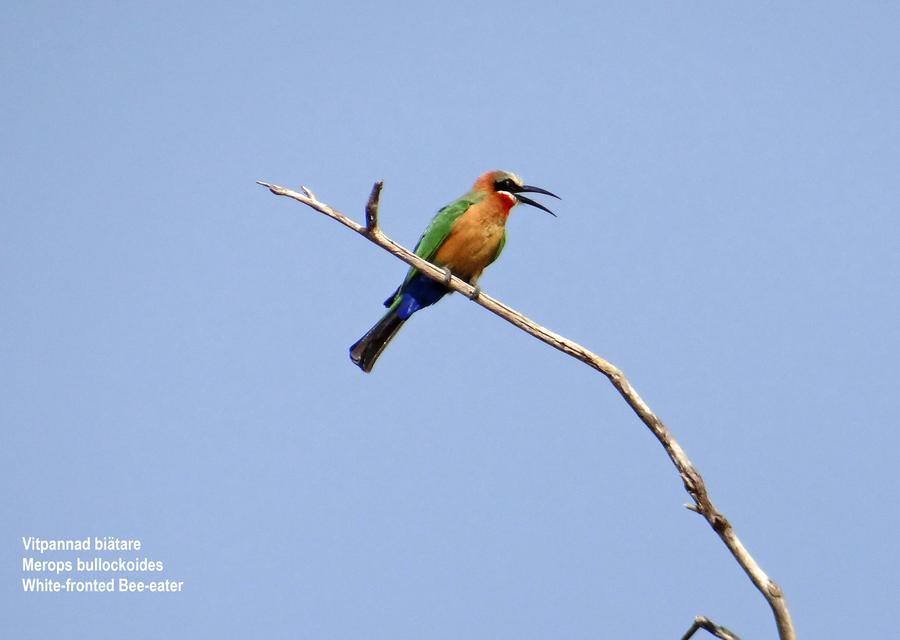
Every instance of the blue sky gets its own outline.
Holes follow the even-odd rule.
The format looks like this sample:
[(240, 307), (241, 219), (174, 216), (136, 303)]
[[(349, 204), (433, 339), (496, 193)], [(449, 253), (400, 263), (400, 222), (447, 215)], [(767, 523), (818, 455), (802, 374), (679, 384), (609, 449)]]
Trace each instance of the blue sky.
[[(9, 637), (532, 638), (677, 637), (702, 613), (749, 638), (774, 637), (769, 609), (703, 521), (681, 506), (688, 499), (664, 453), (604, 379), (456, 295), (414, 317), (368, 377), (349, 363), (346, 348), (379, 317), (381, 302), (403, 277), (404, 265), (335, 223), (253, 184), (310, 185), (321, 199), (359, 219), (373, 180), (385, 179), (381, 223), (392, 238), (411, 247), (437, 208), (465, 192), (480, 172), (500, 167), (561, 195), (556, 219), (528, 207), (512, 211), (506, 252), (481, 280), (483, 290), (618, 364), (679, 439), (752, 554), (784, 588), (799, 633), (806, 638), (889, 635), (898, 586), (897, 504), (900, 161), (900, 9), (889, 3), (603, 3), (501, 3), (444, 5), (324, 3), (223, 4), (23, 3), (5, 10), (0, 48), (4, 84), (0, 208), (0, 390), (2, 518), (0, 636)], [(186, 588), (178, 594), (22, 594), (22, 536), (73, 538), (107, 535), (134, 538)]]

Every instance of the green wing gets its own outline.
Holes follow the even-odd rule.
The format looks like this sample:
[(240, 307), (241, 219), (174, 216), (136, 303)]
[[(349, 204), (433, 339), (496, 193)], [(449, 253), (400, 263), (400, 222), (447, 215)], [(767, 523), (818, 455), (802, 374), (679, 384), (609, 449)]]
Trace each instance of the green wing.
[[(457, 219), (473, 204), (472, 199), (462, 198), (439, 210), (419, 240), (414, 251), (418, 256), (430, 261), (450, 232)], [(411, 273), (415, 271), (415, 267), (410, 269)]]
[[(423, 259), (431, 261), (433, 257), (450, 232), (456, 220), (474, 204), (476, 199), (468, 196), (464, 196), (439, 210), (418, 241), (414, 253)], [(385, 301), (385, 306), (390, 306), (395, 300), (398, 294), (402, 289), (414, 276), (418, 270), (411, 266), (401, 286)]]
[(501, 254), (505, 246), (507, 238), (507, 234), (504, 228), (504, 232), (495, 254), (490, 263), (497, 260)]

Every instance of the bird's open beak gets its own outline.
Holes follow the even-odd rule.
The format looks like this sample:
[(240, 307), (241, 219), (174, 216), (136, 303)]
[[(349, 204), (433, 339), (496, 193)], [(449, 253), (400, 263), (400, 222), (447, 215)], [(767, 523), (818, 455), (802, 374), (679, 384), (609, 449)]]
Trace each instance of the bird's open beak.
[(548, 195), (555, 198), (560, 199), (556, 194), (542, 188), (528, 185), (524, 185), (517, 189), (515, 196), (519, 202), (535, 207), (545, 211), (556, 217), (556, 214), (548, 208), (536, 201), (524, 196), (520, 195), (523, 192), (538, 193)]

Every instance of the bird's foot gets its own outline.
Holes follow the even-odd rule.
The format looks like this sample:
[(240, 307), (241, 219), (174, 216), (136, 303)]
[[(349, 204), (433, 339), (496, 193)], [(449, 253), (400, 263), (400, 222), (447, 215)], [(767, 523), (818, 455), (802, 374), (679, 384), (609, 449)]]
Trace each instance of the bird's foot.
[(475, 301), (477, 300), (481, 293), (480, 287), (476, 285), (473, 284), (473, 290), (468, 296), (470, 300)]
[(451, 281), (452, 277), (452, 272), (450, 268), (448, 267), (443, 267), (444, 276), (443, 279), (445, 285), (449, 285)]

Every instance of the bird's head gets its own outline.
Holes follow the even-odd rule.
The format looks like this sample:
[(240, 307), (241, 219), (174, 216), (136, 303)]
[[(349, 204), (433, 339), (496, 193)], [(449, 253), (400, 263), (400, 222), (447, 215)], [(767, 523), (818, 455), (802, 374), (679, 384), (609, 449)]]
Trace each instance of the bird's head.
[(556, 217), (556, 214), (543, 205), (521, 194), (526, 193), (539, 193), (560, 199), (558, 196), (542, 188), (524, 184), (520, 177), (510, 172), (500, 171), (492, 171), (482, 175), (476, 183), (477, 188), (480, 184), (483, 189), (508, 197), (511, 201), (510, 207), (520, 202), (543, 210)]

